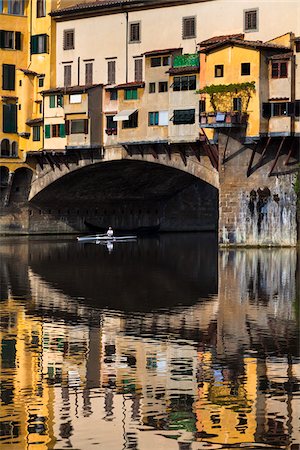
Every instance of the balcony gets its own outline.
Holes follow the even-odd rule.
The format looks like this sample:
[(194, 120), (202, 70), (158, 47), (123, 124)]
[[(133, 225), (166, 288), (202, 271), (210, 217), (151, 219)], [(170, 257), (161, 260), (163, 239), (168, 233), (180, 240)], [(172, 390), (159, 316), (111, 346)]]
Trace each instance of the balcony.
[(248, 119), (248, 114), (236, 111), (237, 112), (218, 112), (200, 113), (200, 128), (226, 128), (246, 126)]
[(115, 135), (117, 135), (117, 128), (107, 128), (105, 131), (108, 136)]

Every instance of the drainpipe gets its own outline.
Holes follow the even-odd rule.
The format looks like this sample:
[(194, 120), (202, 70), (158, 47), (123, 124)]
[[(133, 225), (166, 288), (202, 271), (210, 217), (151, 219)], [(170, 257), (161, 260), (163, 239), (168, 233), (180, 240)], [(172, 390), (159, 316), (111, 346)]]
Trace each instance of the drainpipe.
[(29, 68), (31, 64), (32, 60), (31, 46), (32, 30), (32, 14), (33, 16), (32, 9), (32, 0), (30, 2), (30, 28), (29, 45), (29, 59), (30, 63), (28, 67)]
[(80, 57), (78, 57), (78, 86), (80, 86)]
[(126, 18), (126, 59), (125, 63), (126, 65), (126, 83), (128, 83), (128, 56), (129, 34), (129, 21), (128, 12), (125, 12)]
[[(295, 88), (296, 72), (296, 68), (295, 55), (293, 54), (291, 58), (291, 102), (294, 103), (295, 101)], [(295, 130), (295, 115), (292, 115), (291, 118), (291, 135), (294, 136)]]

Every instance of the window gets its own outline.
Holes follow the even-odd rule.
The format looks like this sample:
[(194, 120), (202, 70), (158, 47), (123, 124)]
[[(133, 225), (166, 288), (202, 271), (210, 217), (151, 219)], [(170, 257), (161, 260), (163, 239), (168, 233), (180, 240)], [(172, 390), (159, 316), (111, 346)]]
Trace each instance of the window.
[(296, 117), (300, 117), (300, 100), (296, 100), (295, 103), (295, 115)]
[(161, 65), (166, 66), (170, 66), (171, 64), (171, 57), (169, 56), (165, 56), (164, 58), (163, 56), (162, 62), (163, 60), (163, 64)]
[(44, 77), (39, 77), (38, 81), (38, 85), (39, 87), (43, 87), (44, 85)]
[(295, 50), (298, 54), (300, 51), (300, 40), (297, 40), (295, 43)]
[(78, 104), (82, 103), (82, 95), (80, 94), (71, 94), (69, 97), (69, 103), (72, 104)]
[(134, 79), (135, 81), (139, 82), (143, 80), (143, 59), (139, 58), (137, 59), (135, 59), (134, 70), (135, 68)]
[(140, 42), (141, 33), (140, 32), (140, 22), (136, 22), (134, 23), (130, 23), (130, 29), (129, 27), (130, 32), (129, 41), (131, 43)]
[(115, 89), (114, 89), (110, 91), (110, 100), (112, 100), (113, 101), (118, 99), (118, 91)]
[(88, 85), (92, 85), (93, 83), (93, 63), (86, 63), (85, 66), (85, 84)]
[(34, 126), (33, 129), (33, 141), (40, 141), (40, 126)]
[(215, 77), (223, 77), (224, 75), (224, 65), (215, 65)]
[(64, 138), (66, 134), (65, 131), (65, 124), (54, 124), (52, 125), (45, 125), (45, 138), (47, 139), (53, 137), (53, 138), (56, 137)]
[(173, 91), (179, 91), (196, 90), (196, 76), (194, 75), (192, 76), (182, 76), (174, 77), (173, 87)]
[(76, 120), (72, 120), (71, 123), (71, 134), (88, 134), (88, 119), (80, 119)]
[(1, 142), (1, 152), (0, 156), (3, 157), (9, 157), (10, 155), (10, 143), (8, 139), (3, 139)]
[(46, 0), (37, 0), (37, 5), (36, 14), (37, 18), (44, 17), (46, 16)]
[(151, 67), (160, 67), (161, 65), (161, 58), (159, 57), (152, 57), (150, 61)]
[(124, 100), (137, 100), (138, 98), (138, 92), (136, 88), (134, 89), (125, 89), (124, 94)]
[(134, 128), (138, 127), (138, 112), (134, 112), (129, 118), (129, 120), (123, 121), (123, 129), (127, 129)]
[(19, 32), (0, 30), (0, 48), (6, 49), (10, 49), (21, 50), (21, 33)]
[(296, 103), (290, 102), (275, 102), (273, 103), (263, 103), (262, 108), (262, 114), (264, 118), (276, 117), (281, 116), (293, 116), (300, 112), (297, 109), (297, 101)]
[(250, 63), (242, 63), (241, 66), (241, 75), (243, 76), (250, 75)]
[(278, 62), (274, 63), (273, 61), (272, 66), (272, 78), (287, 78), (288, 74), (287, 66), (287, 62)]
[(8, 1), (8, 14), (19, 15), (24, 15), (24, 0), (12, 0)]
[(15, 104), (3, 104), (3, 132), (6, 133), (16, 133), (17, 131), (17, 105)]
[(203, 99), (199, 101), (199, 112), (202, 113), (206, 112), (206, 101), (207, 100)]
[(49, 98), (49, 104), (50, 108), (62, 107), (63, 105), (63, 95), (50, 95)]
[(194, 124), (195, 122), (195, 110), (193, 109), (189, 109), (187, 110), (174, 110), (173, 123), (174, 125), (187, 124)]
[(164, 82), (166, 81), (162, 82), (159, 82), (159, 91), (160, 93), (164, 92), (168, 92), (168, 82)]
[(2, 89), (5, 90), (15, 90), (15, 65), (6, 64), (2, 64)]
[(67, 29), (69, 30), (64, 30), (63, 37), (63, 49), (66, 50), (70, 50), (75, 48), (74, 37), (74, 29)]
[(108, 135), (112, 135), (112, 134), (116, 135), (117, 133), (117, 122), (113, 120), (114, 115), (109, 115), (107, 116), (106, 117), (106, 132)]
[(115, 84), (116, 82), (116, 61), (108, 61), (107, 69), (108, 71), (108, 84)]
[(65, 65), (64, 68), (64, 86), (66, 87), (71, 86), (71, 70), (72, 66), (70, 65)]
[(258, 31), (258, 9), (251, 9), (253, 10), (248, 10), (244, 11), (244, 30), (245, 32), (250, 31)]
[(31, 37), (31, 54), (37, 54), (48, 53), (48, 42), (49, 38), (48, 35), (44, 34), (39, 34), (41, 35), (35, 35)]
[(159, 112), (149, 112), (148, 117), (148, 125), (151, 126), (155, 126), (159, 124)]
[(156, 89), (156, 83), (152, 82), (150, 83), (149, 84), (149, 93), (155, 93)]
[(242, 99), (240, 98), (233, 98), (233, 110), (235, 111), (239, 111), (239, 113), (242, 109)]
[(195, 16), (193, 17), (187, 17), (183, 18), (183, 22), (182, 27), (183, 28), (182, 35), (183, 39), (195, 38), (196, 36), (196, 18)]

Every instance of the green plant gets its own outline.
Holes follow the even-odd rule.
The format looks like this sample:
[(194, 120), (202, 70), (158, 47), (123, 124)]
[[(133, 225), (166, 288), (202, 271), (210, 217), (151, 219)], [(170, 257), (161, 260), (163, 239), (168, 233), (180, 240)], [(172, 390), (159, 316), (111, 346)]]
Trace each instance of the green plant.
[(238, 83), (214, 85), (205, 86), (205, 87), (197, 91), (196, 93), (201, 94), (207, 94), (210, 96), (210, 100), (212, 107), (215, 112), (219, 109), (226, 108), (230, 101), (230, 105), (229, 109), (231, 110), (232, 100), (235, 96), (240, 95), (242, 99), (243, 105), (243, 111), (246, 112), (247, 111), (252, 94), (255, 93), (255, 83), (253, 80), (252, 82)]

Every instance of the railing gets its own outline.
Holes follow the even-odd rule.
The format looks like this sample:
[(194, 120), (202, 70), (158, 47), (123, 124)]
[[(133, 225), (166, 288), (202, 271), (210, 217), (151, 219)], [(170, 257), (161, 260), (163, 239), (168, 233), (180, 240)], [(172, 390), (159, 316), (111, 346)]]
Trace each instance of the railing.
[(247, 124), (248, 118), (248, 114), (240, 112), (210, 112), (208, 113), (200, 113), (200, 126), (206, 127), (210, 127), (214, 128), (219, 126), (223, 126), (227, 127)]
[(109, 128), (105, 130), (106, 134), (109, 135), (117, 135), (117, 128)]

